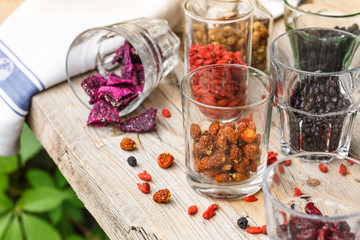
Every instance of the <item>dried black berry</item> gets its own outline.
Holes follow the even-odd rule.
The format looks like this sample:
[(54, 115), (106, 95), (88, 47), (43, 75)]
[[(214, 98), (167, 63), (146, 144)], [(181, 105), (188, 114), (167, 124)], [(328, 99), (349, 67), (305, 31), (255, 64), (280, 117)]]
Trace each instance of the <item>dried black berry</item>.
[(137, 161), (135, 157), (133, 156), (129, 156), (131, 157), (128, 157), (127, 161), (130, 166), (135, 167), (137, 165)]
[(242, 217), (237, 220), (237, 224), (240, 228), (245, 229), (246, 229), (248, 221), (246, 217)]

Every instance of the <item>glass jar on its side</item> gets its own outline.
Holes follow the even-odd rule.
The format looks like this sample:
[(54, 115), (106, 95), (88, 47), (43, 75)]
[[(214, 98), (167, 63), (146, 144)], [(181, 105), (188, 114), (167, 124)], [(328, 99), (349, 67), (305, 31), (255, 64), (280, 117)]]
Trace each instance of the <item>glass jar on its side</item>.
[[(115, 73), (120, 78), (130, 81), (128, 77), (123, 76), (123, 69), (127, 67), (139, 67), (135, 75), (143, 75), (139, 78), (144, 80), (136, 97), (124, 108), (120, 110), (120, 116), (124, 116), (135, 110), (150, 93), (157, 87), (160, 82), (179, 62), (178, 53), (180, 42), (179, 38), (172, 32), (166, 20), (151, 19), (145, 18), (139, 18), (107, 26), (94, 28), (86, 30), (77, 36), (73, 41), (67, 53), (66, 66), (66, 71), (68, 78), (68, 82), (75, 94), (82, 103), (89, 108), (92, 108), (89, 102), (89, 96), (85, 94), (78, 79), (80, 74), (87, 76), (90, 74), (100, 74), (105, 80), (109, 74)], [(128, 53), (121, 57), (129, 59), (134, 56), (141, 59), (138, 66), (124, 65), (117, 61), (113, 60), (118, 56), (120, 47), (126, 48), (126, 44), (131, 47)]]

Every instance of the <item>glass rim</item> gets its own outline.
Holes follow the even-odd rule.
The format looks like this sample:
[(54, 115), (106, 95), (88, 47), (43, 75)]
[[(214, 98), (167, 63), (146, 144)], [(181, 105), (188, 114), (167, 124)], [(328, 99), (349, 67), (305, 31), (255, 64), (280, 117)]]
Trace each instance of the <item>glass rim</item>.
[(240, 21), (249, 18), (252, 14), (254, 10), (254, 5), (252, 1), (250, 0), (212, 0), (210, 1), (216, 2), (220, 2), (224, 4), (229, 3), (235, 3), (246, 2), (249, 6), (249, 10), (248, 12), (237, 17), (233, 17), (228, 19), (220, 19), (203, 17), (196, 14), (193, 11), (189, 10), (189, 4), (194, 1), (197, 1), (195, 0), (186, 0), (183, 4), (183, 8), (185, 12), (185, 15), (187, 15), (199, 21), (204, 22), (209, 22), (221, 24), (222, 23), (231, 23)]
[(354, 67), (350, 69), (340, 71), (328, 72), (322, 72), (320, 73), (307, 71), (298, 69), (287, 65), (282, 62), (276, 57), (274, 52), (275, 44), (279, 39), (297, 32), (306, 31), (313, 31), (326, 30), (341, 33), (345, 35), (351, 36), (353, 38), (357, 39), (360, 44), (360, 36), (355, 35), (351, 33), (341, 30), (329, 28), (300, 28), (302, 29), (297, 29), (291, 30), (281, 34), (275, 38), (272, 42), (270, 46), (270, 56), (271, 60), (276, 62), (276, 63), (289, 70), (300, 73), (305, 75), (325, 77), (331, 75), (342, 75), (346, 73), (349, 73), (355, 70), (360, 69), (360, 65), (356, 67)]
[(360, 161), (351, 157), (339, 155), (334, 153), (324, 152), (304, 152), (286, 156), (278, 160), (267, 168), (263, 176), (262, 185), (262, 190), (264, 197), (270, 200), (274, 205), (283, 210), (299, 217), (305, 218), (313, 220), (319, 220), (330, 221), (346, 219), (360, 216), (360, 210), (356, 211), (353, 213), (341, 216), (332, 216), (334, 217), (314, 215), (302, 213), (292, 209), (285, 206), (275, 199), (268, 189), (267, 184), (267, 180), (268, 176), (273, 169), (278, 165), (286, 160), (291, 159), (297, 157), (312, 155), (321, 156), (329, 156), (339, 158), (337, 159), (349, 160), (353, 161), (360, 166)]
[(295, 11), (301, 12), (307, 14), (323, 17), (328, 18), (348, 18), (353, 17), (359, 15), (360, 15), (360, 12), (355, 13), (351, 14), (336, 15), (330, 14), (323, 14), (312, 12), (309, 10), (301, 9), (296, 6), (292, 5), (288, 0), (284, 0), (285, 6), (287, 6)]
[[(258, 69), (249, 66), (237, 64), (212, 64), (204, 66), (195, 69), (185, 75), (182, 79), (180, 84), (180, 88), (182, 95), (186, 97), (189, 101), (199, 106), (213, 109), (232, 110), (239, 110), (256, 107), (270, 101), (275, 92), (275, 84), (273, 79), (268, 75), (264, 72)], [(201, 70), (208, 68), (214, 67), (218, 67), (220, 66), (235, 67), (239, 67), (249, 69), (254, 71), (255, 72), (259, 73), (268, 80), (270, 86), (270, 90), (268, 95), (263, 99), (251, 104), (247, 104), (242, 106), (234, 106), (230, 107), (218, 106), (210, 105), (203, 103), (200, 102), (191, 97), (184, 89), (185, 81), (192, 76), (198, 71)]]

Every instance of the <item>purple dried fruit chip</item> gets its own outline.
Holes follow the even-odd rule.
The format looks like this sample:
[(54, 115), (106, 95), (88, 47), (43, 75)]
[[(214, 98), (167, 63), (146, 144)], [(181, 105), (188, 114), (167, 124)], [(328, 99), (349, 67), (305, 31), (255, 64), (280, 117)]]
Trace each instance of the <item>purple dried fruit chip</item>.
[(109, 74), (107, 74), (107, 80), (106, 85), (110, 85), (125, 84), (133, 84), (133, 81), (129, 79), (124, 79), (117, 75), (113, 72)]
[(156, 108), (150, 108), (150, 109), (138, 116), (124, 121), (119, 123), (118, 126), (119, 127), (121, 131), (128, 132), (143, 133), (153, 131), (156, 127), (156, 123), (155, 119), (157, 110)]
[(124, 46), (122, 46), (116, 50), (114, 59), (112, 60), (112, 64), (114, 64), (118, 61), (120, 60), (121, 61), (123, 57), (124, 51)]
[(106, 79), (104, 79), (100, 74), (96, 74), (88, 77), (81, 82), (81, 85), (84, 90), (86, 94), (90, 96), (90, 99), (89, 103), (92, 104), (99, 100), (98, 91), (101, 86), (105, 86), (106, 84)]
[(122, 99), (130, 95), (132, 95), (135, 93), (134, 92), (127, 88), (121, 88), (114, 86), (103, 86), (99, 88), (98, 93), (100, 98), (104, 99), (108, 102), (114, 107), (119, 107), (122, 103)]
[(105, 126), (108, 124), (114, 123), (118, 123), (119, 121), (119, 114), (120, 110), (118, 108), (114, 107), (110, 104), (104, 100), (100, 100), (95, 103), (95, 104), (92, 109), (88, 119), (87, 124), (89, 126), (95, 126), (100, 127)]

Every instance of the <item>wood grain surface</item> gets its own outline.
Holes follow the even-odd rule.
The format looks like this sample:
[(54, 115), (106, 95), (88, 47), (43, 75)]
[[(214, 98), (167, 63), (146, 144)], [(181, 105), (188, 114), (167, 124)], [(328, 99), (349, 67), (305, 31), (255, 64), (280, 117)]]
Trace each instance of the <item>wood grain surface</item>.
[[(89, 110), (83, 106), (75, 96), (66, 82), (40, 93), (33, 97), (30, 111), (27, 120), (32, 130), (54, 161), (86, 207), (111, 239), (268, 239), (267, 235), (261, 234), (251, 235), (240, 229), (235, 223), (240, 216), (249, 216), (249, 226), (261, 226), (265, 224), (265, 214), (262, 191), (255, 195), (260, 201), (250, 203), (242, 200), (227, 201), (207, 198), (194, 192), (187, 183), (185, 175), (184, 140), (182, 124), (182, 115), (179, 82), (183, 74), (183, 67), (180, 63), (173, 72), (161, 82), (159, 87), (146, 99), (133, 115), (141, 113), (153, 105), (160, 111), (164, 108), (169, 109), (172, 114), (171, 118), (165, 118), (159, 113), (157, 117), (157, 132), (143, 134), (123, 133), (115, 127), (94, 128), (86, 126)], [(136, 183), (141, 182), (136, 175), (146, 169), (152, 176), (151, 184), (152, 192), (146, 195), (137, 190)], [(269, 150), (280, 152), (277, 112), (273, 109), (273, 115)], [(167, 188), (173, 193), (169, 204), (157, 204), (151, 199), (156, 190)], [(171, 152), (175, 158), (174, 165), (168, 169), (161, 169), (156, 162), (157, 156), (164, 152)], [(1, 13), (0, 23), (21, 1), (0, 1)], [(137, 144), (137, 149), (131, 152), (122, 151), (119, 145), (122, 138), (127, 136), (135, 140)], [(218, 203), (220, 207), (213, 219), (207, 220), (202, 219), (202, 213), (211, 203)], [(352, 147), (353, 152), (359, 153), (359, 126), (355, 130)], [(275, 22), (273, 37), (284, 31), (283, 23), (281, 19)], [(138, 161), (138, 166), (132, 169), (126, 162), (126, 158), (131, 155), (135, 156)], [(199, 212), (193, 216), (187, 214), (188, 207), (195, 204), (199, 207)]]

